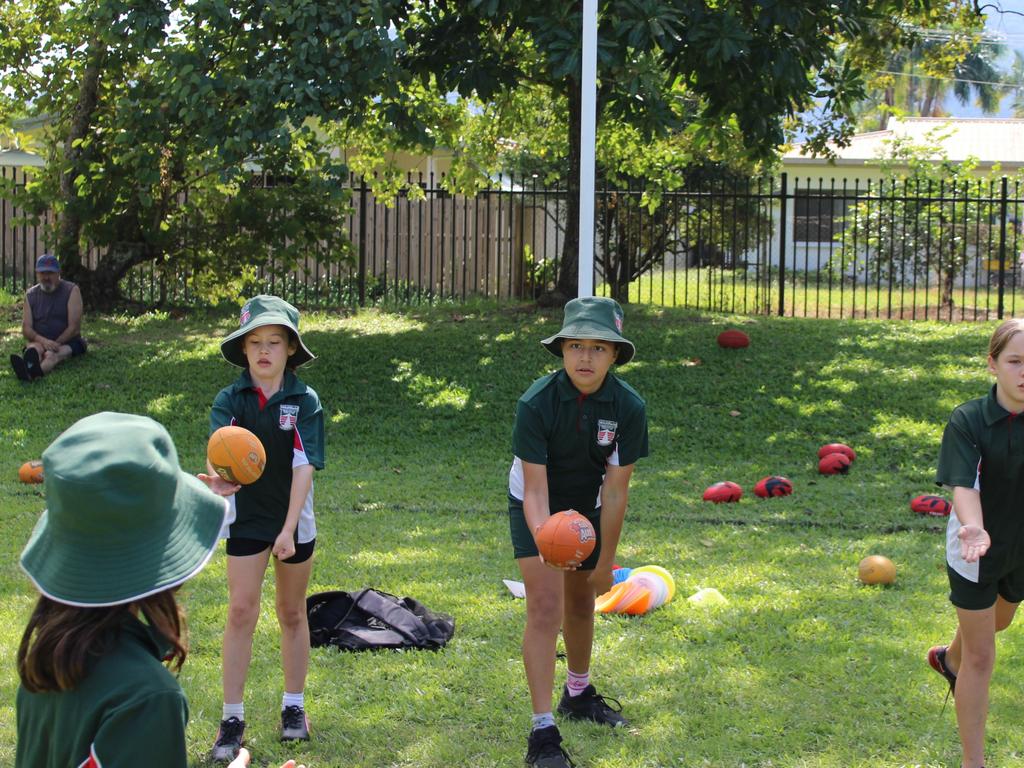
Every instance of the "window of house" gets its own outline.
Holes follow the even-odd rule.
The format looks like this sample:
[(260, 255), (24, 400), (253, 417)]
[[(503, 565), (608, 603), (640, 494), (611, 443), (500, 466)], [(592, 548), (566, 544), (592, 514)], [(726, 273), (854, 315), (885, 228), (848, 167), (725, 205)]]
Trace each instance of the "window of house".
[(846, 214), (848, 201), (838, 194), (834, 195), (828, 192), (808, 191), (801, 190), (797, 192), (794, 198), (794, 242), (830, 242), (843, 228), (843, 218)]

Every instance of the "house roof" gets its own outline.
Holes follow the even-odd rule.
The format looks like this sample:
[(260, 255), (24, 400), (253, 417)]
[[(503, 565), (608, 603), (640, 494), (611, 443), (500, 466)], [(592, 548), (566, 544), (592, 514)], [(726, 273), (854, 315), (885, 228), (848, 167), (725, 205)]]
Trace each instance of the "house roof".
[(27, 167), (25, 166), (38, 167), (45, 165), (44, 159), (40, 156), (30, 152), (14, 149), (8, 149), (6, 150), (0, 150), (0, 166)]
[[(991, 118), (914, 118), (890, 118), (887, 130), (853, 135), (849, 147), (831, 147), (836, 154), (834, 165), (861, 165), (878, 161), (889, 152), (891, 141), (897, 137), (905, 137), (915, 142), (924, 142), (928, 133), (932, 130), (941, 135), (950, 134), (940, 142), (949, 161), (961, 162), (972, 156), (978, 159), (981, 167), (989, 167), (997, 163), (1005, 170), (1024, 168), (1024, 120)], [(826, 157), (814, 158), (803, 153), (804, 145), (799, 144), (783, 155), (783, 163), (789, 165), (822, 165), (830, 162)]]

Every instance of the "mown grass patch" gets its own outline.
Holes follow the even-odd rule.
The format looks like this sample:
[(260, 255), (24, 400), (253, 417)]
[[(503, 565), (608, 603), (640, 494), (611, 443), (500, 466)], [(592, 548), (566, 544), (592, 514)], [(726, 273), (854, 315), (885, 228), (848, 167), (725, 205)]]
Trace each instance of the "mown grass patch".
[[(987, 391), (983, 354), (992, 326), (759, 318), (629, 306), (624, 333), (638, 345), (637, 359), (620, 372), (649, 402), (651, 456), (637, 467), (619, 560), (624, 565), (659, 564), (676, 576), (677, 600), (644, 618), (600, 617), (593, 674), (602, 691), (623, 701), (634, 727), (621, 734), (569, 723), (562, 731), (578, 764), (592, 768), (655, 766), (956, 766), (958, 750), (952, 707), (942, 710), (944, 685), (923, 660), (927, 646), (947, 639), (954, 625), (942, 567), (943, 522), (909, 512), (910, 497), (935, 491), (932, 479), (941, 430), (953, 405)], [(315, 478), (319, 539), (312, 589), (378, 587), (456, 616), (456, 636), (442, 652), (351, 654), (314, 650), (308, 692), (316, 736), (306, 746), (282, 748), (275, 739), (282, 682), (271, 586), (267, 585), (246, 701), (254, 765), (276, 765), (291, 752), (311, 766), (514, 766), (522, 763), (530, 710), (519, 654), (524, 604), (508, 595), (500, 579), (518, 577), (508, 542), (505, 498), (514, 402), (531, 381), (557, 363), (538, 342), (558, 329), (560, 312), (513, 306), (303, 315), (303, 338), (319, 359), (302, 375), (320, 394), (326, 413), (328, 468)], [(219, 357), (218, 340), (236, 325), (234, 317), (215, 313), (89, 318), (90, 354), (31, 387), (0, 374), (0, 494), (0, 653), (10, 661), (0, 673), (0, 761), (13, 762), (16, 646), (34, 598), (16, 560), (44, 504), (42, 489), (17, 483), (16, 469), (79, 417), (104, 409), (149, 414), (169, 427), (186, 469), (201, 469), (210, 402), (236, 372)], [(220, 554), (182, 593), (190, 617), (192, 652), (181, 679), (191, 704), (189, 758), (201, 765), (220, 716), (219, 644), (225, 608), (224, 557)], [(990, 758), (1000, 766), (1020, 759), (1019, 633), (1012, 629), (1000, 638), (989, 733)], [(898, 581), (891, 588), (867, 588), (856, 582), (856, 564), (868, 553), (886, 554), (898, 564)], [(851, 444), (859, 455), (848, 476), (822, 477), (816, 471), (818, 445), (836, 440)], [(786, 475), (796, 487), (791, 497), (763, 500), (752, 496), (754, 482), (768, 474)], [(706, 485), (732, 479), (746, 490), (739, 504), (714, 505), (699, 500)], [(721, 590), (729, 604), (708, 610), (687, 604), (686, 596), (707, 585)], [(743, 328), (753, 341), (745, 350), (722, 350), (714, 338), (730, 325)], [(20, 331), (11, 311), (1, 341), (13, 350)]]

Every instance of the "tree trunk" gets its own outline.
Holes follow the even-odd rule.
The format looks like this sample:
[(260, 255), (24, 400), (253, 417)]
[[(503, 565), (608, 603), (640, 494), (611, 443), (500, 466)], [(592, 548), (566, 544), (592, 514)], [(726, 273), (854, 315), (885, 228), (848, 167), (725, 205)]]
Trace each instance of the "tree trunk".
[(86, 64), (79, 87), (78, 100), (72, 113), (69, 128), (64, 147), (64, 171), (60, 178), (61, 208), (56, 247), (57, 255), (69, 279), (78, 282), (81, 278), (80, 234), (82, 225), (74, 179), (83, 171), (83, 151), (79, 141), (86, 138), (92, 126), (92, 118), (97, 106), (99, 80), (106, 54), (106, 46), (94, 37), (86, 47)]
[(956, 270), (947, 269), (942, 271), (940, 307), (944, 308), (948, 308), (951, 312), (954, 307), (954, 294)]
[(557, 289), (566, 299), (576, 297), (578, 292), (580, 191), (579, 181), (580, 167), (581, 86), (579, 82), (569, 79), (567, 92), (569, 121), (568, 160), (566, 219), (566, 234), (560, 261), (557, 285)]
[(116, 242), (111, 244), (94, 269), (80, 269), (74, 282), (79, 284), (85, 306), (94, 309), (108, 310), (118, 305), (123, 299), (120, 289), (120, 283), (130, 270), (137, 265), (157, 257), (145, 243), (137, 242)]

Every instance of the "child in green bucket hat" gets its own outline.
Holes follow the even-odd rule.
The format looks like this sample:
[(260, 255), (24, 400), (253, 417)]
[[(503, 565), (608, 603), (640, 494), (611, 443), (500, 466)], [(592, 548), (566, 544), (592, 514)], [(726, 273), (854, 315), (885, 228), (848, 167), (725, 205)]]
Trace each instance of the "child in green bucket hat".
[(262, 295), (249, 299), (241, 308), (239, 328), (221, 341), (223, 358), (244, 369), (236, 381), (217, 394), (210, 415), (210, 432), (227, 425), (243, 426), (260, 438), (266, 452), (266, 467), (258, 480), (246, 486), (228, 484), (210, 468), (200, 478), (229, 501), (229, 514), (222, 534), (226, 539), (229, 603), (222, 650), (223, 712), (211, 759), (218, 761), (231, 761), (242, 747), (246, 725), (243, 699), (265, 571), (273, 559), (284, 678), (280, 740), (308, 740), (310, 727), (305, 708), (304, 692), (310, 648), (306, 608), (306, 594), (317, 535), (313, 513), (313, 471), (324, 468), (324, 424), (322, 407), (315, 391), (296, 376), (295, 369), (314, 359), (299, 334), (299, 313), (291, 304), (276, 296)]
[[(648, 433), (644, 399), (610, 370), (613, 365), (630, 362), (636, 346), (622, 335), (623, 313), (621, 306), (607, 297), (576, 298), (565, 305), (562, 330), (540, 343), (562, 361), (562, 368), (535, 381), (518, 400), (512, 443), (514, 459), (509, 476), (509, 519), (514, 552), (525, 587), (527, 615), (523, 641), (523, 657), (533, 712), (532, 729), (528, 739), (527, 764), (544, 768), (567, 768), (572, 764), (562, 745), (551, 707), (556, 640), (561, 629), (567, 655), (568, 675), (557, 710), (562, 717), (620, 727), (626, 724), (617, 701), (600, 696), (589, 679), (596, 597), (612, 587), (612, 567), (627, 505), (629, 485), (635, 462), (648, 454)], [(552, 513), (573, 508), (588, 517), (597, 532), (597, 545), (588, 559), (562, 570), (546, 563), (539, 554), (534, 535)]]
[[(187, 704), (180, 685), (164, 664), (179, 671), (188, 653), (185, 622), (174, 595), (178, 587), (203, 569), (214, 551), (227, 509), (226, 503), (179, 467), (176, 450), (166, 430), (150, 418), (117, 413), (100, 413), (78, 421), (56, 439), (43, 454), (47, 504), (21, 556), (20, 565), (41, 593), (18, 649), (17, 742), (15, 764), (22, 768), (141, 765), (163, 768), (183, 768), (188, 764), (185, 743)], [(249, 757), (243, 754), (231, 768), (246, 766)]]

